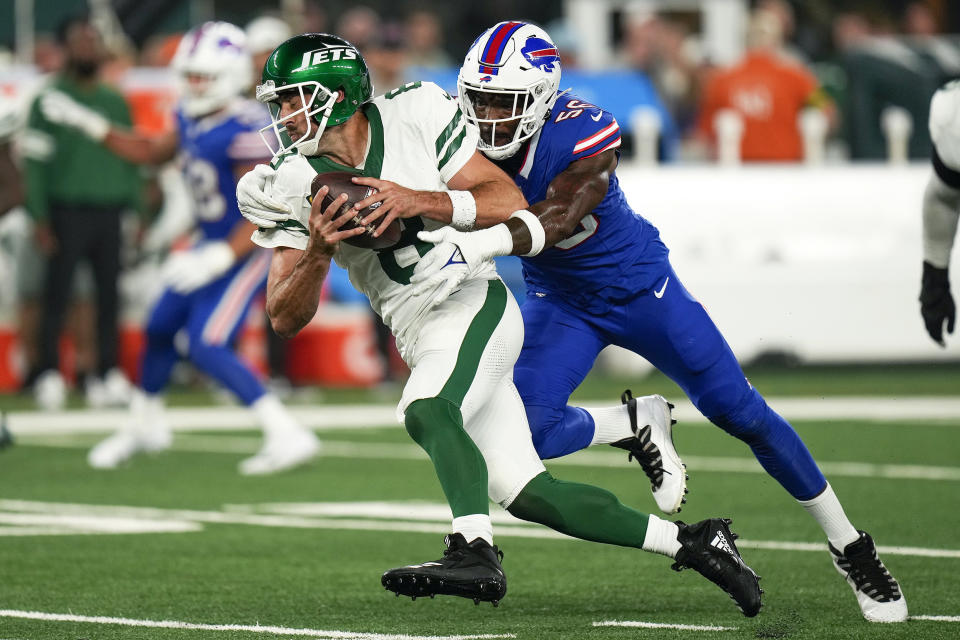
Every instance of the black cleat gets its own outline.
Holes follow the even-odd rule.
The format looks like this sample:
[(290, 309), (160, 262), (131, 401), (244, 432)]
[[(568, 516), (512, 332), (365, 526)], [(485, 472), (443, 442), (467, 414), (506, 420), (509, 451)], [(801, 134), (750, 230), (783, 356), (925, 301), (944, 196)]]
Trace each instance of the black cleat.
[(742, 613), (748, 617), (756, 616), (762, 606), (761, 598), (763, 592), (759, 585), (760, 577), (748, 566), (744, 563), (734, 542), (737, 536), (729, 530), (730, 519), (713, 518), (690, 525), (677, 521), (679, 532), (677, 538), (682, 546), (676, 557), (672, 568), (677, 571), (681, 571), (685, 568), (691, 568), (722, 588), (734, 601)]
[(387, 570), (382, 576), (381, 582), (387, 590), (416, 599), (423, 596), (450, 595), (472, 599), (478, 606), (481, 601), (490, 601), (496, 607), (507, 591), (506, 578), (500, 563), (504, 554), (496, 546), (492, 546), (480, 537), (468, 544), (462, 534), (455, 533), (444, 537), (447, 548), (439, 560)]
[[(672, 419), (673, 406), (661, 396), (655, 395), (637, 399), (632, 396), (632, 392), (628, 388), (621, 396), (621, 402), (627, 406), (632, 431), (635, 435), (615, 442), (610, 445), (629, 451), (628, 461), (636, 459), (647, 476), (651, 484), (651, 489), (658, 507), (665, 513), (670, 514), (679, 512), (686, 501), (685, 494), (687, 493), (685, 468), (674, 446), (672, 438), (672, 429), (676, 421)], [(638, 425), (637, 402), (643, 402), (648, 410), (648, 414), (653, 416), (652, 424)]]
[(907, 606), (899, 585), (878, 557), (874, 542), (870, 535), (863, 531), (858, 531), (859, 539), (845, 547), (842, 553), (830, 544), (829, 547), (835, 568), (844, 577), (855, 593), (864, 618), (872, 622), (901, 622), (907, 619)]

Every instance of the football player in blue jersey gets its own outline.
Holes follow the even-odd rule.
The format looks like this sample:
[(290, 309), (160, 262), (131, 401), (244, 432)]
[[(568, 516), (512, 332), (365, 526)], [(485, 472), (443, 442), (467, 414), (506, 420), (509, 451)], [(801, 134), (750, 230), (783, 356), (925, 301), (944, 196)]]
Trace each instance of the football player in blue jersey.
[[(898, 584), (878, 558), (872, 538), (851, 525), (838, 499), (794, 429), (770, 407), (746, 379), (732, 351), (700, 303), (684, 287), (668, 260), (668, 251), (654, 226), (629, 207), (615, 173), (619, 158), (620, 127), (611, 114), (568, 91), (559, 92), (560, 64), (557, 50), (543, 29), (521, 22), (503, 22), (484, 32), (469, 50), (459, 75), (459, 97), (465, 115), (480, 131), (479, 149), (512, 176), (528, 200), (531, 213), (476, 232), (468, 205), (461, 207), (458, 226), (419, 234), (424, 241), (454, 243), (469, 265), (497, 255), (521, 255), (529, 294), (522, 308), (526, 339), (515, 369), (515, 383), (523, 398), (537, 450), (542, 458), (556, 458), (601, 442), (640, 451), (658, 448), (662, 456), (646, 467), (659, 507), (669, 513), (679, 509), (685, 492), (684, 469), (672, 445), (668, 404), (657, 396), (634, 399), (626, 391), (621, 407), (585, 409), (568, 405), (569, 396), (589, 372), (599, 351), (611, 343), (638, 353), (677, 383), (708, 420), (749, 445), (763, 467), (815, 518), (827, 536), (834, 565), (853, 588), (863, 615), (870, 621), (895, 622), (907, 619), (907, 606)], [(426, 283), (441, 277), (449, 256), (428, 256), (420, 262), (412, 281)]]
[(258, 131), (271, 121), (268, 112), (257, 102), (244, 98), (253, 81), (252, 61), (242, 29), (224, 22), (208, 22), (185, 34), (172, 62), (180, 85), (180, 101), (176, 114), (176, 129), (157, 138), (113, 127), (101, 116), (62, 94), (50, 93), (44, 99), (44, 114), (51, 120), (76, 127), (122, 157), (138, 163), (160, 164), (177, 159), (192, 199), (198, 241), (190, 250), (172, 253), (162, 268), (166, 288), (153, 308), (146, 326), (147, 343), (141, 369), (141, 390), (132, 401), (130, 420), (116, 433), (92, 448), (87, 459), (95, 468), (114, 468), (138, 453), (168, 449), (172, 437), (163, 416), (162, 394), (178, 356), (174, 337), (184, 329), (188, 338), (188, 358), (197, 368), (214, 378), (254, 411), (266, 436), (260, 452), (240, 463), (240, 472), (246, 475), (273, 473), (302, 464), (316, 455), (320, 446), (314, 434), (301, 426), (273, 394), (268, 393), (253, 371), (234, 352), (233, 345), (255, 298), (265, 289), (270, 256), (249, 240), (255, 227), (240, 216), (235, 195), (237, 178), (268, 157)]

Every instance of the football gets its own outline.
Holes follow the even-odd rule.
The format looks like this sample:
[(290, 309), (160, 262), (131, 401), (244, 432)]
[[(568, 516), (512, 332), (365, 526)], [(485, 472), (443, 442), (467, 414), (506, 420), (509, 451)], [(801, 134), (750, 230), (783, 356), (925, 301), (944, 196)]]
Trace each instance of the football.
[[(355, 203), (377, 192), (373, 187), (352, 183), (353, 173), (343, 171), (319, 173), (311, 182), (311, 193), (314, 197), (322, 186), (327, 186), (329, 190), (322, 202), (324, 210), (341, 194), (346, 194), (348, 200), (341, 206), (341, 212)], [(347, 244), (368, 249), (383, 249), (394, 245), (400, 240), (401, 225), (399, 220), (394, 220), (378, 238), (373, 234), (381, 220), (377, 220), (372, 224), (367, 226), (365, 233), (344, 240)], [(346, 221), (340, 229), (346, 230), (360, 226), (360, 221), (379, 206), (379, 202), (358, 212), (353, 218)]]

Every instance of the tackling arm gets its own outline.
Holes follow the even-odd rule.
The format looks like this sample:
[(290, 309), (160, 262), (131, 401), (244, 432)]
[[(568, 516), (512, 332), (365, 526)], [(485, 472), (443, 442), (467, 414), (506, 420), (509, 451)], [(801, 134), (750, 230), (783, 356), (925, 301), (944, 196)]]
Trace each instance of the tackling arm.
[[(570, 236), (584, 217), (599, 205), (608, 190), (610, 177), (617, 165), (616, 151), (609, 150), (591, 158), (586, 158), (574, 162), (554, 178), (548, 186), (545, 199), (530, 206), (528, 210), (536, 215), (544, 230), (544, 248), (550, 247)], [(531, 251), (532, 239), (528, 225), (518, 218), (512, 218), (504, 222), (510, 230), (513, 243), (512, 255), (524, 255)]]

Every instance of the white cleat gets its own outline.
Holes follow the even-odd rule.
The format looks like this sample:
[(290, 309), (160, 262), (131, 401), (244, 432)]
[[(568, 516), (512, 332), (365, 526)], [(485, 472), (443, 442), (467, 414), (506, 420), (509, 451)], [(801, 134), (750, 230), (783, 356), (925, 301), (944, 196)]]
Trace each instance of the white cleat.
[(857, 598), (860, 609), (865, 619), (871, 622), (894, 623), (906, 621), (908, 616), (907, 604), (899, 585), (878, 557), (875, 545), (870, 535), (860, 530), (858, 540), (846, 546), (842, 552), (829, 545), (834, 566), (852, 588)]
[(88, 454), (88, 462), (91, 467), (99, 469), (113, 469), (126, 462), (139, 453), (155, 453), (169, 449), (172, 443), (172, 436), (169, 430), (165, 428), (157, 428), (148, 433), (144, 432), (138, 432), (129, 428), (124, 428), (94, 446)]
[(294, 432), (282, 438), (276, 437), (269, 439), (257, 454), (240, 462), (238, 471), (242, 475), (264, 475), (276, 473), (296, 467), (306, 463), (313, 459), (320, 452), (320, 442), (312, 432), (307, 430), (303, 430), (299, 432)]
[(34, 385), (34, 393), (35, 401), (39, 408), (45, 411), (53, 411), (62, 409), (66, 402), (66, 397), (67, 391), (65, 382), (60, 372), (54, 369), (49, 369), (41, 374), (37, 379)]
[(133, 390), (133, 386), (121, 369), (115, 367), (111, 369), (104, 375), (102, 384), (103, 388), (104, 400), (106, 406), (125, 406), (131, 401)]
[[(687, 477), (685, 467), (675, 449), (672, 438), (672, 428), (676, 421), (671, 418), (672, 405), (658, 394), (635, 399), (629, 389), (621, 395), (622, 402), (627, 405), (632, 430), (635, 435), (610, 445), (630, 451), (629, 460), (637, 459), (650, 481), (652, 492), (658, 506), (665, 514), (673, 514), (680, 511), (687, 492), (686, 483)], [(643, 420), (638, 421), (638, 415), (644, 416)], [(639, 427), (640, 422), (646, 423)]]

